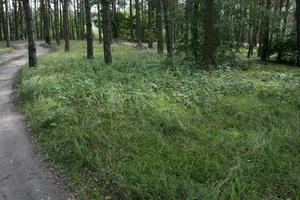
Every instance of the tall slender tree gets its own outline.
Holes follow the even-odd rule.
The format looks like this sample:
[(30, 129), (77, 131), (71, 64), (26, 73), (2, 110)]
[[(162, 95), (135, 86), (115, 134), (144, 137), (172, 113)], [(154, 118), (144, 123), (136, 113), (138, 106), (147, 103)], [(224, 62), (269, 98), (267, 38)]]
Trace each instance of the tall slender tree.
[(297, 58), (297, 64), (300, 68), (300, 0), (297, 0), (296, 3), (296, 18), (297, 34), (297, 51), (298, 49)]
[[(268, 59), (269, 55), (269, 41), (270, 25), (270, 19), (269, 14), (265, 13), (264, 19), (264, 23), (263, 38), (263, 45), (261, 55), (261, 59), (262, 61), (266, 61)], [(271, 5), (271, 0), (267, 0), (266, 10), (267, 12), (270, 11)]]
[(54, 7), (55, 23), (55, 37), (57, 46), (61, 45), (60, 44), (60, 37), (59, 22), (59, 3), (58, 1), (60, 0), (54, 0)]
[(110, 24), (109, 4), (109, 0), (102, 0), (103, 16), (103, 36), (104, 46), (103, 44), (104, 50), (104, 60), (106, 64), (108, 64), (112, 63), (111, 48), (110, 30), (111, 29)]
[(34, 33), (34, 28), (32, 16), (32, 10), (30, 6), (29, 0), (23, 0), (24, 9), (25, 9), (26, 20), (26, 24), (28, 43), (29, 61), (29, 65), (30, 67), (34, 67), (37, 66), (36, 48), (35, 38)]
[(68, 16), (69, 4), (69, 0), (64, 0), (63, 9), (63, 24), (64, 32), (65, 48), (65, 52), (69, 52), (70, 50), (69, 32), (69, 21)]
[(166, 37), (167, 49), (167, 53), (168, 57), (172, 57), (173, 48), (172, 35), (173, 30), (172, 29), (171, 24), (170, 20), (171, 22), (169, 11), (169, 4), (170, 4), (169, 0), (162, 0), (164, 13), (164, 17)]
[(140, 13), (140, 9), (139, 0), (135, 0), (136, 12), (136, 28), (137, 44), (137, 48), (142, 48), (141, 32), (141, 28)]
[(97, 0), (97, 10), (98, 24), (98, 31), (99, 43), (102, 43), (102, 37), (101, 22), (101, 8), (100, 4), (101, 4), (100, 0)]
[(161, 4), (161, 0), (157, 0), (156, 3), (156, 26), (157, 32), (156, 30), (157, 34), (157, 52), (160, 54), (164, 53), (163, 52), (163, 41), (162, 24), (162, 19)]
[(5, 0), (5, 4), (6, 16), (6, 26), (5, 30), (6, 34), (6, 46), (9, 47), (10, 47), (10, 19), (8, 5), (10, 3), (9, 0)]
[(129, 19), (130, 17), (129, 21), (130, 19), (130, 41), (133, 41), (134, 40), (133, 31), (133, 11), (132, 4), (132, 0), (130, 0), (130, 6), (129, 10), (130, 14)]
[(91, 6), (89, 0), (85, 0), (86, 19), (87, 29), (87, 57), (88, 59), (92, 59), (93, 57), (93, 38), (92, 29), (91, 12)]
[(152, 16), (153, 15), (152, 4), (153, 0), (148, 0), (148, 30), (149, 34), (148, 45), (149, 48), (153, 48), (153, 29), (152, 25), (153, 21)]
[(205, 0), (205, 9), (204, 28), (204, 41), (203, 58), (206, 64), (207, 63), (208, 65), (212, 65), (214, 61), (213, 58), (214, 58), (213, 43), (213, 4), (214, 4), (213, 0)]

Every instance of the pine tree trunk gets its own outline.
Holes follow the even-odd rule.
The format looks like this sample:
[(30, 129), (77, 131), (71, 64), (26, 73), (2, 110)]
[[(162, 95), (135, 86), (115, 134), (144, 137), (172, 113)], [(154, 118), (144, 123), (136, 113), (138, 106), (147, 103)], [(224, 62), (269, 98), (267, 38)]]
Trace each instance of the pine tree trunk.
[(55, 37), (57, 46), (61, 45), (60, 44), (60, 37), (59, 22), (59, 8), (58, 1), (60, 0), (54, 0), (54, 6), (55, 22)]
[(76, 2), (75, 0), (74, 1), (74, 12), (75, 18), (74, 16), (75, 22), (76, 34), (76, 38), (78, 41), (79, 37), (79, 32), (78, 21), (77, 17), (78, 19), (78, 11), (76, 5), (75, 1)]
[(104, 51), (104, 59), (106, 64), (108, 64), (112, 63), (111, 48), (110, 30), (110, 25), (109, 6), (109, 0), (102, 0), (103, 16), (103, 29)]
[(113, 27), (113, 38), (119, 38), (119, 28), (115, 20), (116, 12), (116, 0), (112, 0), (112, 11), (111, 16), (112, 14), (111, 19), (111, 23)]
[(92, 30), (91, 13), (91, 8), (89, 0), (85, 0), (86, 19), (87, 27), (87, 57), (88, 59), (92, 59), (93, 57), (93, 37)]
[(203, 58), (205, 62), (209, 65), (212, 65), (214, 61), (213, 58), (214, 54), (213, 49), (213, 10), (213, 1), (211, 0), (205, 0), (205, 10), (204, 29), (204, 41)]
[(149, 48), (153, 48), (153, 30), (152, 25), (153, 21), (152, 17), (153, 13), (152, 8), (152, 1), (154, 0), (148, 0), (148, 29), (149, 35), (148, 46)]
[(192, 40), (191, 44), (193, 53), (194, 59), (196, 62), (197, 63), (199, 63), (200, 59), (199, 58), (199, 22), (199, 2), (197, 1), (191, 1), (192, 5), (192, 12), (193, 14), (191, 16), (191, 28)]
[(132, 4), (132, 0), (130, 0), (130, 41), (133, 41), (134, 40), (133, 31), (133, 13)]
[(29, 0), (23, 0), (24, 10), (25, 8), (26, 21), (26, 25), (28, 42), (29, 60), (29, 65), (30, 67), (34, 67), (37, 66), (36, 48), (35, 38), (34, 33), (34, 28), (32, 16), (32, 11), (30, 5)]
[(142, 48), (141, 33), (141, 28), (140, 15), (139, 0), (135, 0), (136, 10), (136, 28), (137, 44), (137, 48)]
[(19, 27), (18, 12), (18, 7), (17, 0), (13, 0), (14, 16), (15, 33), (15, 40), (19, 40)]
[(36, 37), (38, 41), (39, 39), (39, 28), (38, 17), (37, 4), (37, 0), (34, 1), (35, 7), (35, 23), (36, 29), (35, 27), (36, 31)]
[(41, 6), (41, 14), (43, 19), (44, 31), (43, 29), (44, 33), (45, 42), (50, 45), (51, 44), (50, 31), (49, 13), (48, 7), (46, 2), (45, 4), (45, 0), (41, 0), (40, 2)]
[[(263, 45), (261, 55), (261, 60), (266, 62), (269, 56), (269, 40), (270, 24), (270, 20), (268, 14), (265, 14), (264, 21), (263, 39)], [(267, 0), (267, 3), (266, 10), (269, 11), (271, 7), (271, 0)]]
[(169, 13), (169, 1), (167, 0), (162, 0), (163, 4), (164, 16), (165, 25), (166, 37), (167, 49), (167, 53), (168, 57), (172, 57), (173, 46), (172, 41), (172, 35), (173, 29), (172, 31)]
[(101, 13), (100, 4), (100, 0), (97, 0), (97, 9), (98, 13), (97, 11), (98, 23), (98, 31), (99, 43), (102, 43), (102, 37), (101, 22)]
[(157, 36), (157, 50), (159, 54), (162, 54), (163, 52), (163, 41), (162, 24), (162, 19), (161, 4), (161, 0), (157, 0), (156, 9), (156, 20)]
[(297, 0), (296, 3), (296, 18), (297, 34), (297, 48), (298, 52), (297, 57), (297, 64), (300, 68), (300, 0)]
[(3, 31), (4, 40), (6, 40), (6, 22), (4, 9), (3, 2), (5, 0), (0, 0), (0, 8), (1, 12), (0, 19), (1, 17), (1, 22), (0, 26), (2, 26), (2, 29), (1, 36)]
[(69, 0), (64, 0), (63, 11), (63, 28), (64, 32), (65, 48), (65, 52), (69, 52), (70, 50), (69, 33), (69, 29), (68, 14)]
[(6, 16), (6, 30), (5, 28), (6, 34), (6, 46), (9, 47), (10, 47), (10, 22), (9, 11), (8, 6), (9, 0), (5, 0), (5, 4)]
[(24, 40), (24, 33), (23, 20), (23, 16), (24, 18), (23, 13), (23, 7), (22, 3), (23, 5), (22, 1), (19, 1), (19, 10), (20, 24), (20, 32), (21, 30), (20, 39), (23, 40)]

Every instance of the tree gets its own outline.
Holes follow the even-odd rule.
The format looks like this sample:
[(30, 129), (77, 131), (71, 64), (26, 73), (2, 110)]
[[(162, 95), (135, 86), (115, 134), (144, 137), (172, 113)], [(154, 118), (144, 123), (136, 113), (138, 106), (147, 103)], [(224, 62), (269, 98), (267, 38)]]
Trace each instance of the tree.
[(51, 44), (50, 29), (49, 13), (49, 9), (48, 6), (49, 6), (47, 2), (44, 1), (46, 0), (42, 0), (40, 1), (41, 7), (41, 13), (43, 20), (44, 30), (45, 42), (50, 45)]
[(170, 19), (169, 12), (169, 0), (162, 0), (164, 13), (165, 28), (166, 34), (167, 50), (168, 57), (172, 57), (173, 46), (172, 37), (173, 30), (171, 24), (172, 24)]
[(141, 33), (141, 29), (140, 14), (139, 0), (135, 0), (136, 12), (136, 28), (137, 44), (137, 48), (142, 48)]
[(100, 4), (100, 0), (97, 0), (97, 9), (98, 13), (97, 11), (98, 23), (98, 31), (99, 43), (102, 43), (102, 37), (101, 22), (101, 13)]
[(30, 5), (29, 0), (23, 0), (23, 5), (25, 10), (26, 20), (26, 24), (28, 43), (29, 61), (29, 65), (30, 67), (34, 67), (37, 66), (36, 48), (36, 46), (34, 34), (34, 28), (32, 16), (32, 11)]
[(297, 0), (296, 3), (296, 18), (297, 34), (297, 51), (298, 49), (297, 56), (297, 64), (300, 68), (300, 0)]
[(69, 52), (70, 50), (69, 33), (69, 29), (68, 12), (69, 0), (64, 0), (63, 9), (63, 24), (64, 32), (65, 48), (65, 52)]
[(130, 0), (130, 17), (129, 15), (130, 21), (130, 41), (133, 41), (134, 40), (133, 33), (133, 20), (132, 17), (133, 19), (133, 15), (132, 12), (133, 14), (132, 4), (132, 0)]
[(58, 9), (59, 11), (59, 6), (58, 1), (60, 0), (54, 0), (54, 5), (55, 21), (55, 35), (57, 46), (61, 45), (60, 44), (60, 37), (59, 22), (59, 15), (58, 11), (59, 13)]
[(91, 13), (91, 8), (89, 0), (85, 0), (86, 17), (87, 31), (87, 58), (92, 59), (93, 57), (93, 39), (92, 30)]
[(10, 47), (10, 22), (9, 11), (8, 6), (9, 0), (5, 0), (5, 4), (6, 16), (6, 26), (5, 30), (6, 34), (6, 46), (9, 47)]
[[(264, 22), (263, 39), (263, 45), (261, 55), (261, 59), (262, 61), (266, 61), (268, 59), (269, 55), (269, 41), (270, 25), (270, 20), (268, 15), (266, 12), (264, 18)], [(271, 4), (271, 0), (267, 0), (266, 11), (267, 12), (270, 10)]]
[(214, 53), (213, 48), (213, 0), (205, 0), (205, 9), (204, 28), (204, 41), (203, 58), (206, 64), (211, 65), (213, 64)]
[(152, 16), (153, 13), (152, 8), (152, 1), (154, 0), (148, 0), (148, 29), (149, 35), (148, 46), (149, 48), (153, 48), (153, 30), (152, 25), (153, 21)]
[(104, 46), (103, 44), (104, 50), (104, 59), (106, 64), (108, 64), (112, 63), (111, 48), (110, 30), (111, 29), (110, 24), (109, 7), (109, 0), (102, 0), (103, 16), (103, 34)]
[(156, 23), (157, 35), (156, 33), (157, 37), (157, 50), (159, 54), (162, 54), (163, 52), (163, 41), (162, 24), (162, 19), (161, 4), (161, 0), (157, 0), (156, 9)]

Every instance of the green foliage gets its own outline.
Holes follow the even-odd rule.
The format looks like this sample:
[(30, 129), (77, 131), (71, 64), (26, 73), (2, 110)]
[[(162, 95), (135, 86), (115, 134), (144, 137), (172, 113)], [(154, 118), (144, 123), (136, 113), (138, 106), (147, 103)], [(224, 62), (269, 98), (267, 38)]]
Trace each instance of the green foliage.
[(219, 199), (300, 199), (299, 171), (300, 139), (299, 129), (300, 107), (300, 69), (281, 66), (256, 65), (247, 71), (225, 68), (209, 72), (190, 68), (188, 62), (179, 62), (174, 57), (174, 66), (169, 68), (163, 64), (163, 59), (154, 52), (134, 49), (132, 44), (113, 45), (113, 64), (109, 66), (105, 65), (102, 58), (102, 46), (95, 46), (95, 60), (85, 60), (85, 44), (75, 43), (70, 54), (64, 54), (62, 50), (40, 57), (38, 69), (23, 68), (20, 74), (16, 99), (21, 105), (21, 110), (25, 112), (31, 129), (37, 136), (40, 146), (50, 153), (52, 159), (71, 173), (71, 179), (79, 195), (88, 199)]

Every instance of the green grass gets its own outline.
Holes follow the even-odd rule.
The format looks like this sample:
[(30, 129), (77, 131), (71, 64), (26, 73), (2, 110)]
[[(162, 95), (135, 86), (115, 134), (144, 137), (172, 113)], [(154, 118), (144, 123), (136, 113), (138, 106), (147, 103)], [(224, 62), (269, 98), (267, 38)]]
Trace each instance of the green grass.
[(300, 69), (286, 66), (254, 65), (247, 70), (233, 69), (228, 68), (211, 71), (195, 70), (177, 57), (173, 67), (166, 67), (164, 58), (146, 50), (138, 50), (127, 44), (113, 46), (113, 65), (105, 66), (103, 62), (102, 46), (95, 46), (95, 60), (86, 60), (85, 44), (77, 42), (71, 49), (71, 53), (65, 54), (62, 49), (41, 57), (37, 69), (24, 68), (20, 73), (16, 99), (26, 116), (31, 129), (36, 135), (40, 146), (49, 153), (50, 157), (70, 173), (72, 182), (79, 196), (89, 199), (205, 199), (209, 200), (242, 199), (256, 200), (267, 199), (300, 199), (300, 181), (300, 130)]
[(5, 55), (3, 54), (11, 53), (12, 52), (14, 47), (13, 44), (11, 44), (12, 46), (8, 48), (6, 46), (6, 41), (0, 41), (0, 56)]

